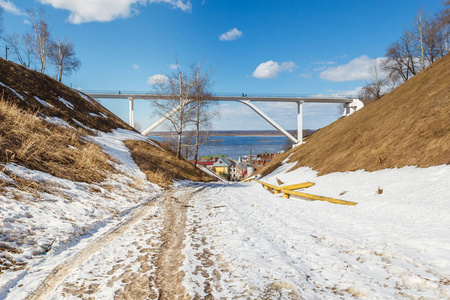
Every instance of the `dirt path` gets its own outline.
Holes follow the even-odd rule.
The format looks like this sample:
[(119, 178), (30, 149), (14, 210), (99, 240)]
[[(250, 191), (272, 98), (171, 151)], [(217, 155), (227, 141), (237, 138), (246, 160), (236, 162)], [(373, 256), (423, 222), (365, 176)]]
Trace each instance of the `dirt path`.
[(156, 283), (159, 289), (160, 293), (159, 299), (192, 299), (183, 286), (182, 283), (185, 273), (179, 270), (183, 263), (184, 256), (182, 255), (183, 241), (185, 235), (186, 221), (188, 205), (194, 194), (198, 193), (202, 188), (179, 191), (175, 195), (179, 197), (166, 197), (164, 204), (165, 210), (165, 226), (162, 232), (163, 243), (160, 249), (157, 262)]
[(192, 298), (182, 285), (184, 272), (179, 271), (184, 259), (182, 252), (186, 223), (186, 212), (189, 207), (189, 202), (195, 194), (203, 188), (183, 187), (168, 192), (151, 202), (137, 209), (122, 222), (90, 244), (69, 260), (56, 267), (52, 272), (27, 299), (57, 299), (64, 298), (70, 295), (86, 299), (188, 299)]

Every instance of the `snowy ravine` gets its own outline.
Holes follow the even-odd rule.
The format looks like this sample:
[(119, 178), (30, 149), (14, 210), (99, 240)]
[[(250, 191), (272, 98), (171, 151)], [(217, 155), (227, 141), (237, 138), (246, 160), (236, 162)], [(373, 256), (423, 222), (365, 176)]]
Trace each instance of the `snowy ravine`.
[(310, 169), (302, 168), (286, 173), (293, 165), (286, 164), (262, 180), (277, 185), (276, 178), (287, 184), (311, 181), (317, 184), (304, 192), (359, 202), (356, 206), (344, 206), (318, 201), (308, 201), (294, 198), (286, 199), (270, 193), (254, 182), (234, 184), (211, 184), (191, 201), (185, 240), (186, 246), (183, 251), (186, 258), (183, 268), (186, 273), (184, 285), (192, 295), (217, 299), (351, 299), (356, 298), (379, 299), (450, 299), (450, 184), (450, 166), (446, 165), (423, 169), (412, 167), (389, 169), (369, 173), (364, 171), (331, 174), (319, 177)]
[[(28, 264), (25, 269), (15, 272), (7, 271), (0, 275), (0, 299), (159, 299), (162, 294), (171, 299), (450, 299), (450, 165), (422, 168), (409, 167), (369, 172), (361, 171), (329, 174), (320, 177), (308, 167), (289, 172), (293, 165), (286, 164), (260, 180), (276, 185), (279, 179), (286, 185), (308, 181), (316, 183), (304, 192), (357, 202), (357, 206), (343, 206), (320, 201), (310, 201), (294, 198), (286, 199), (267, 191), (255, 182), (231, 183), (227, 182), (205, 183), (177, 182), (172, 191), (166, 192), (146, 180), (123, 143), (127, 139), (146, 139), (138, 134), (123, 129), (107, 134), (101, 133), (93, 139), (115, 159), (114, 166), (121, 174), (110, 174), (105, 182), (91, 185), (72, 182), (10, 164), (4, 167), (25, 178), (47, 184), (56, 192), (52, 194), (40, 193), (38, 200), (29, 195), (23, 202), (7, 195), (0, 196), (0, 228), (2, 237), (17, 243), (24, 252), (13, 254), (16, 259), (24, 259)], [(172, 242), (164, 234), (178, 233)], [(50, 252), (44, 249), (54, 240)]]

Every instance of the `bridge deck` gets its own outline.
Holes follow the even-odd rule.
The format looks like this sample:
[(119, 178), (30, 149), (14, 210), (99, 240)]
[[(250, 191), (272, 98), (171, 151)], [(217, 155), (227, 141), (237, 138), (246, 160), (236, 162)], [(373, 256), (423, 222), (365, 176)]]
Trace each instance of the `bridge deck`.
[[(351, 103), (354, 99), (344, 98), (326, 98), (304, 97), (253, 97), (231, 96), (214, 96), (209, 100), (220, 101), (229, 101), (246, 100), (258, 102), (292, 102), (296, 103), (300, 101), (307, 103)], [(176, 99), (176, 96), (167, 95), (151, 94), (133, 94), (129, 93), (125, 94), (111, 93), (87, 93), (90, 97), (100, 99), (126, 99), (131, 98), (137, 100), (137, 99), (150, 100), (155, 100)]]

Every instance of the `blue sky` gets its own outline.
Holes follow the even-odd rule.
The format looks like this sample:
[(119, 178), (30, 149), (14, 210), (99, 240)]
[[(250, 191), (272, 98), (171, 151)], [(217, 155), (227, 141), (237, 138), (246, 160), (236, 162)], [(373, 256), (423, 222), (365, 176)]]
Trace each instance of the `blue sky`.
[[(86, 91), (94, 90), (151, 91), (150, 77), (159, 74), (169, 74), (176, 55), (183, 70), (197, 61), (205, 54), (208, 62), (216, 66), (213, 91), (217, 93), (277, 94), (282, 95), (329, 94), (352, 95), (373, 76), (370, 72), (371, 61), (384, 56), (386, 47), (401, 35), (404, 26), (410, 23), (420, 6), (432, 13), (440, 9), (441, 0), (379, 0), (375, 1), (357, 0), (274, 1), (161, 0), (20, 0), (14, 1), (0, 0), (0, 4), (4, 9), (4, 26), (6, 34), (31, 31), (24, 12), (28, 8), (45, 9), (53, 36), (68, 37), (74, 42), (76, 53), (82, 63), (82, 68), (64, 81), (67, 85)], [(214, 121), (214, 129), (228, 130), (239, 129), (273, 129), (247, 107), (237, 103), (221, 103), (221, 118)], [(304, 128), (318, 129), (334, 121), (338, 117), (336, 105), (309, 105), (304, 106)], [(296, 129), (296, 105), (256, 104), (286, 129)], [(136, 101), (136, 120), (144, 129), (157, 119), (148, 101)], [(102, 104), (128, 122), (128, 102), (124, 100), (103, 100)], [(4, 57), (4, 47), (0, 47), (0, 55)]]

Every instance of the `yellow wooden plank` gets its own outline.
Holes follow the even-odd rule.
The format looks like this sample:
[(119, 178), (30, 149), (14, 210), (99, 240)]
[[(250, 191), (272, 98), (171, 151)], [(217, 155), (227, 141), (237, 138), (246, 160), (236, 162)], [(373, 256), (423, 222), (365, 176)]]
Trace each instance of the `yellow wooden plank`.
[(312, 182), (305, 182), (303, 183), (295, 184), (291, 185), (281, 186), (279, 188), (281, 191), (282, 189), (289, 190), (294, 190), (298, 189), (307, 188), (312, 186), (316, 184)]
[(254, 182), (256, 182), (262, 185), (266, 190), (271, 189), (278, 192), (279, 193), (282, 189), (293, 190), (298, 189), (311, 187), (315, 184), (311, 182), (307, 182), (296, 184), (284, 186), (277, 186), (267, 183), (260, 181), (254, 180)]
[(285, 197), (285, 195), (287, 196), (291, 195), (305, 198), (313, 200), (325, 201), (336, 204), (347, 205), (356, 205), (357, 203), (355, 202), (343, 200), (335, 199), (333, 198), (310, 194), (305, 193), (296, 191), (282, 189), (281, 192), (283, 193), (283, 197), (288, 198), (290, 197)]

